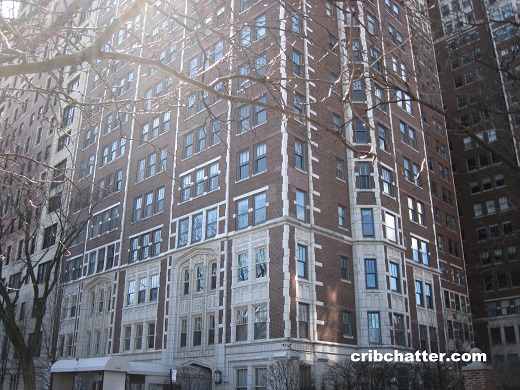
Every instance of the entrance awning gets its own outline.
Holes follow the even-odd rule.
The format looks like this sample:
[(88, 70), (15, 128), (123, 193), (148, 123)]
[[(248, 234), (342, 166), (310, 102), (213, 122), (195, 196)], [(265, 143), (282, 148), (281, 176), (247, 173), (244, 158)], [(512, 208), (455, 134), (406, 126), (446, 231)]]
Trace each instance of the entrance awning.
[(131, 370), (131, 366), (127, 360), (119, 356), (113, 356), (111, 357), (89, 358), (70, 359), (66, 360), (60, 360), (54, 363), (51, 368), (51, 372), (76, 372), (99, 371), (108, 371), (125, 372), (129, 373)]

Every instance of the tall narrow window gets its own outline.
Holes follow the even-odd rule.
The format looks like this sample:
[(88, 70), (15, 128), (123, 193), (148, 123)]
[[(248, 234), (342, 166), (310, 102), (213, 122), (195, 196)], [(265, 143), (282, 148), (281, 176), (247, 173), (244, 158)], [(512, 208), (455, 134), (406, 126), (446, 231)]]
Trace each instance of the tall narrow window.
[(346, 228), (347, 226), (347, 210), (345, 206), (339, 205), (338, 206), (338, 225), (343, 228)]
[(238, 277), (238, 281), (247, 281), (248, 279), (248, 265), (249, 267), (248, 253), (246, 252), (238, 255), (238, 265), (237, 269)]
[(298, 169), (305, 171), (306, 169), (305, 148), (305, 143), (302, 141), (297, 139), (295, 142), (295, 167)]
[(237, 180), (241, 180), (248, 177), (249, 175), (249, 151), (250, 150), (246, 149), (240, 152), (239, 151), (237, 162)]
[(267, 144), (263, 143), (261, 144), (255, 145), (254, 150), (254, 173), (256, 174), (262, 172), (266, 170), (266, 145)]
[(358, 164), (359, 184), (359, 188), (364, 189), (370, 189), (371, 187), (370, 171), (371, 169), (370, 165), (372, 165), (368, 162), (359, 162)]
[(297, 248), (297, 273), (298, 277), (305, 279), (308, 279), (308, 250), (307, 246), (302, 245), (298, 245)]
[(343, 333), (344, 336), (352, 337), (353, 336), (352, 325), (352, 313), (348, 311), (343, 311), (342, 313)]
[(262, 223), (266, 221), (266, 194), (267, 193), (263, 192), (254, 196), (254, 207), (253, 220), (253, 224), (258, 224)]
[(204, 289), (204, 266), (198, 266), (196, 270), (197, 274), (197, 283), (196, 288), (197, 292), (203, 291)]
[(375, 233), (374, 225), (373, 210), (371, 209), (361, 209), (362, 223), (362, 227), (363, 237), (374, 237)]
[(340, 259), (341, 279), (344, 280), (350, 280), (350, 273), (349, 262), (349, 258), (344, 256), (341, 256)]
[(302, 338), (309, 338), (309, 304), (299, 303), (298, 306), (298, 315), (299, 333), (299, 337)]
[(415, 288), (416, 300), (416, 304), (419, 306), (424, 306), (423, 283), (420, 281), (415, 281)]
[(259, 306), (255, 307), (255, 312), (254, 335), (254, 340), (261, 339), (265, 339), (267, 335), (267, 306)]
[(372, 344), (381, 344), (382, 342), (381, 336), (380, 317), (380, 313), (378, 312), (368, 312), (369, 339), (369, 343)]
[(237, 201), (237, 229), (241, 229), (246, 227), (249, 225), (248, 216), (248, 209), (249, 211), (248, 202), (248, 198)]
[(391, 262), (389, 263), (390, 273), (390, 287), (391, 291), (398, 292), (400, 292), (401, 289), (400, 284), (400, 278), (399, 265), (396, 263)]
[(305, 192), (300, 190), (296, 190), (296, 218), (301, 221), (306, 222), (306, 194)]
[(247, 308), (243, 308), (245, 309), (237, 309), (236, 316), (236, 341), (247, 341), (247, 331), (248, 317)]
[(266, 248), (260, 248), (255, 250), (255, 262), (256, 274), (256, 278), (259, 278), (266, 277), (268, 272), (266, 254)]
[(378, 285), (377, 278), (377, 272), (376, 259), (365, 259), (365, 270), (366, 288), (369, 289), (377, 289)]
[(202, 317), (196, 317), (192, 320), (194, 320), (193, 327), (193, 346), (200, 346), (202, 341)]
[(206, 239), (211, 238), (216, 236), (217, 232), (217, 223), (218, 213), (217, 208), (209, 210), (208, 210), (206, 214)]

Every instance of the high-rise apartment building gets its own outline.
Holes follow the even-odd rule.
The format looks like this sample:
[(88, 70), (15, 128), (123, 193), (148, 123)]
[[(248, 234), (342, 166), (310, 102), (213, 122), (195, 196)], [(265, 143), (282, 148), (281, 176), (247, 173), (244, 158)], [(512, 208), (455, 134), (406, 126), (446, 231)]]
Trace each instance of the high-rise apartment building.
[(520, 201), (518, 194), (518, 170), (510, 167), (498, 157), (502, 156), (514, 166), (518, 164), (518, 136), (520, 127), (518, 62), (518, 4), (506, 1), (458, 1), (448, 2), (440, 1), (434, 11), (432, 22), (436, 26), (436, 48), (443, 98), (448, 115), (450, 144), (452, 148), (454, 178), (456, 184), (469, 287), (474, 318), (476, 346), (492, 354), (496, 367), (517, 369), (520, 350), (520, 266), (518, 259), (518, 229), (520, 217), (517, 211)]
[[(52, 337), (44, 340), (55, 353), (54, 384), (70, 385), (75, 372), (91, 372), (76, 376), (76, 381), (107, 382), (110, 363), (129, 373), (128, 381), (136, 386), (163, 383), (170, 367), (197, 366), (209, 381), (218, 372), (222, 388), (264, 388), (269, 365), (280, 359), (299, 359), (303, 378), (315, 377), (320, 385), (330, 362), (339, 361), (356, 352), (370, 350), (461, 350), (470, 347), (472, 328), (448, 142), (442, 115), (411, 98), (417, 94), (434, 108), (441, 106), (432, 40), (424, 2), (406, 6), (399, 1), (376, 1), (348, 5), (326, 1), (279, 2), (271, 1), (183, 1), (142, 5), (111, 1), (97, 4), (71, 20), (71, 44), (63, 48), (66, 53), (90, 44), (106, 28), (123, 19), (99, 45), (104, 54), (81, 66), (68, 66), (49, 77), (45, 73), (1, 80), (9, 95), (2, 104), (2, 145), (26, 145), (26, 152), (47, 164), (38, 166), (41, 181), (51, 179), (45, 211), (51, 221), (40, 229), (35, 239), (35, 251), (56, 245), (52, 221), (58, 203), (81, 231), (64, 256)], [(13, 258), (18, 235), (16, 228), (5, 240), (6, 252)], [(5, 386), (17, 386), (16, 368), (7, 364)], [(16, 271), (4, 263), (2, 278)], [(60, 183), (64, 171), (72, 182)], [(61, 202), (50, 202), (62, 191)], [(30, 91), (40, 85), (40, 93)]]

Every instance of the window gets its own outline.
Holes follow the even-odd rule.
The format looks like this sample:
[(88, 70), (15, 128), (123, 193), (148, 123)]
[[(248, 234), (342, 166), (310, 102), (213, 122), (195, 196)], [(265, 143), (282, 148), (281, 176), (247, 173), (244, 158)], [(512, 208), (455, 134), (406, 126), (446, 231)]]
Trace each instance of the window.
[(330, 76), (331, 82), (331, 92), (338, 94), (340, 94), (340, 83), (338, 75), (331, 73), (331, 78)]
[[(262, 124), (266, 122), (267, 120), (266, 112), (266, 108), (262, 106), (258, 105), (254, 105), (253, 107), (254, 117), (254, 126), (257, 126)], [(264, 103), (265, 105), (266, 101), (266, 97), (264, 96), (254, 100), (257, 102)]]
[(339, 205), (338, 206), (338, 225), (343, 228), (346, 228), (347, 226), (347, 210), (345, 206)]
[(209, 315), (208, 322), (208, 336), (207, 345), (213, 345), (215, 342), (215, 315)]
[(400, 292), (401, 288), (400, 283), (400, 278), (399, 265), (396, 263), (391, 262), (389, 263), (390, 273), (390, 287), (391, 291), (398, 292)]
[(260, 248), (255, 250), (255, 260), (256, 278), (259, 278), (266, 277), (268, 269), (267, 270), (266, 248)]
[[(43, 281), (48, 280), (52, 271), (52, 265), (51, 261), (49, 261), (38, 265), (37, 278), (36, 282), (39, 284), (45, 282)], [(27, 278), (25, 278), (26, 280), (27, 282)]]
[(236, 314), (236, 340), (237, 342), (242, 341), (247, 341), (247, 333), (248, 317), (247, 308), (242, 308), (244, 309), (237, 309)]
[(404, 316), (400, 314), (393, 314), (394, 339), (395, 345), (405, 346), (406, 348), (407, 344), (406, 337), (405, 323)]
[(296, 115), (294, 119), (298, 121), (303, 122), (303, 118), (299, 117), (304, 115), (304, 111), (303, 109), (305, 101), (305, 100), (304, 96), (296, 92), (295, 91), (294, 98), (294, 110), (293, 110)]
[(243, 368), (245, 369), (236, 369), (235, 374), (236, 372), (236, 385), (235, 389), (238, 390), (247, 390), (247, 368)]
[(238, 269), (237, 267), (238, 280), (239, 282), (248, 280), (248, 254), (249, 253), (245, 252), (244, 253), (238, 254)]
[(368, 137), (367, 132), (366, 125), (364, 120), (360, 118), (355, 118), (354, 121), (355, 142), (358, 143), (367, 143), (368, 141)]
[(424, 306), (423, 284), (421, 281), (420, 281), (415, 281), (415, 286), (416, 304), (419, 306)]
[(295, 75), (301, 77), (303, 76), (303, 54), (298, 51), (293, 49), (292, 57), (293, 69)]
[(343, 134), (342, 133), (343, 131), (343, 127), (341, 117), (337, 114), (333, 113), (333, 129), (339, 133)]
[(341, 256), (340, 259), (341, 279), (349, 281), (350, 279), (350, 275), (349, 258), (344, 256)]
[(130, 351), (131, 339), (131, 330), (132, 330), (131, 326), (125, 326), (124, 329), (123, 347), (123, 351)]
[(189, 200), (191, 196), (191, 175), (187, 175), (181, 178), (181, 193), (180, 200), (181, 202)]
[(298, 323), (299, 337), (302, 338), (309, 338), (309, 305), (307, 304), (302, 303), (298, 303)]
[(400, 108), (404, 110), (411, 115), (413, 114), (412, 106), (412, 102), (410, 96), (406, 93), (400, 90), (397, 90), (396, 93), (397, 103)]
[(127, 299), (126, 301), (127, 305), (131, 305), (135, 303), (135, 281), (131, 281), (128, 283), (127, 292)]
[(366, 288), (369, 289), (378, 289), (377, 276), (376, 263), (376, 259), (365, 259), (365, 272)]
[(381, 344), (382, 342), (380, 324), (380, 313), (378, 312), (368, 312), (369, 337), (369, 343), (372, 344)]
[(338, 52), (338, 39), (335, 37), (331, 35), (329, 35), (328, 40), (329, 45), (329, 49), (333, 54), (337, 54)]
[(371, 181), (370, 172), (371, 168), (369, 162), (359, 162), (358, 164), (359, 184), (359, 188), (362, 189), (370, 189), (371, 187)]
[(499, 203), (499, 207), (500, 211), (505, 211), (509, 209), (509, 202), (507, 196), (502, 196), (498, 198)]
[(58, 223), (52, 225), (45, 228), (44, 231), (44, 235), (43, 240), (42, 249), (46, 249), (52, 246), (56, 243), (56, 239)]
[(266, 145), (267, 144), (263, 143), (261, 144), (255, 145), (254, 150), (254, 173), (256, 174), (262, 172), (266, 170)]
[(202, 239), (202, 233), (203, 215), (204, 214), (200, 213), (193, 216), (192, 219), (191, 244), (192, 243), (200, 242)]
[(187, 343), (187, 319), (183, 318), (182, 320), (181, 318), (181, 325), (180, 342), (180, 346), (181, 348), (186, 347)]
[(337, 158), (336, 159), (336, 178), (341, 180), (345, 180), (345, 163), (343, 159)]
[(64, 127), (69, 125), (73, 123), (74, 117), (75, 108), (71, 106), (64, 108), (63, 117), (63, 125)]
[(305, 279), (308, 279), (308, 250), (307, 246), (302, 245), (298, 244), (297, 249), (297, 273), (298, 277)]
[(193, 318), (193, 346), (200, 346), (202, 341), (202, 317), (197, 317)]
[(385, 168), (382, 168), (383, 191), (383, 193), (389, 196), (394, 196), (393, 177), (393, 173), (389, 170)]
[(254, 340), (261, 339), (265, 339), (267, 336), (267, 306), (258, 306), (254, 308), (255, 312), (254, 329)]
[(193, 153), (193, 148), (194, 136), (192, 131), (184, 136), (184, 157), (188, 157), (192, 155)]
[(255, 60), (255, 70), (257, 75), (260, 76), (265, 76), (266, 74), (267, 57), (265, 52), (263, 52), (263, 53), (256, 57)]
[(217, 163), (213, 163), (215, 164), (210, 165), (209, 170), (208, 187), (208, 191), (210, 191), (218, 189), (218, 182), (219, 164)]
[(368, 13), (367, 14), (367, 30), (372, 34), (376, 34), (377, 32), (377, 22), (375, 18), (372, 14)]
[(248, 198), (237, 201), (237, 229), (241, 229), (246, 227), (249, 226), (248, 215), (249, 208), (248, 205)]
[(157, 275), (152, 275), (150, 279), (149, 302), (150, 301), (157, 301), (158, 297), (158, 292), (159, 276)]
[(211, 238), (216, 236), (218, 227), (217, 224), (218, 213), (217, 208), (213, 208), (215, 209), (208, 210), (206, 214), (206, 239)]
[(352, 317), (352, 313), (348, 311), (343, 311), (342, 313), (343, 333), (344, 336), (351, 337), (353, 336)]
[(373, 210), (371, 209), (361, 209), (362, 225), (363, 238), (364, 237), (374, 237), (375, 235), (374, 223), (373, 214)]
[(244, 150), (239, 152), (237, 162), (238, 166), (237, 167), (237, 180), (241, 180), (247, 178), (249, 175), (249, 151), (250, 150), (246, 149)]
[(220, 141), (220, 121), (216, 120), (215, 120), (211, 122), (210, 129), (210, 133), (209, 144), (210, 146), (218, 144)]
[(187, 245), (188, 244), (189, 224), (189, 218), (186, 218), (179, 221), (178, 236), (178, 247), (182, 247)]
[(148, 349), (152, 349), (155, 348), (155, 323), (150, 323), (148, 324), (147, 343), (147, 347)]
[(429, 259), (428, 244), (414, 237), (411, 237), (411, 241), (412, 257), (415, 262), (421, 263), (427, 265), (429, 264)]
[(374, 70), (378, 72), (381, 72), (381, 67), (382, 69), (380, 58), (381, 57), (380, 53), (377, 49), (371, 48), (370, 49), (370, 59), (371, 65)]
[(199, 196), (203, 194), (204, 192), (205, 178), (204, 173), (204, 169), (200, 169), (195, 172), (194, 194), (194, 196)]
[(357, 80), (352, 82), (352, 101), (355, 102), (365, 102), (366, 98), (364, 81), (362, 80)]
[(301, 35), (302, 31), (302, 18), (300, 14), (295, 10), (292, 10), (291, 23), (291, 30), (294, 34), (299, 35)]
[(257, 224), (265, 222), (266, 218), (266, 193), (264, 192), (254, 196), (254, 205), (253, 224)]
[(301, 170), (306, 171), (306, 163), (305, 152), (306, 144), (302, 141), (297, 139), (296, 141), (295, 139), (295, 166), (296, 168)]
[(376, 85), (374, 87), (374, 92), (376, 107), (377, 107), (383, 111), (386, 112), (387, 106), (385, 99), (384, 93), (382, 88)]
[(144, 303), (146, 299), (147, 279), (146, 278), (143, 278), (139, 279), (139, 289), (137, 297), (138, 297), (137, 303)]
[(395, 218), (395, 216), (391, 214), (386, 212), (385, 214), (386, 236), (387, 239), (393, 242), (397, 242), (396, 216)]
[(426, 307), (433, 310), (434, 306), (432, 285), (428, 283), (425, 283), (424, 288), (425, 286), (425, 299)]
[(303, 191), (297, 189), (296, 192), (296, 218), (301, 221), (306, 222), (306, 193)]
[(255, 377), (254, 385), (254, 389), (257, 390), (265, 390), (267, 385), (267, 368), (265, 367), (256, 367), (254, 370), (254, 379)]

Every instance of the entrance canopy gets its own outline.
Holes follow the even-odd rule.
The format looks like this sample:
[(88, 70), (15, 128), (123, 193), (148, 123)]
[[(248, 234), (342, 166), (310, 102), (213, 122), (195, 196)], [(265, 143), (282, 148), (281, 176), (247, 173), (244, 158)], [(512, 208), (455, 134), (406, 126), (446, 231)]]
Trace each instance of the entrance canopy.
[(107, 371), (124, 372), (128, 374), (140, 375), (169, 376), (170, 368), (167, 366), (159, 364), (146, 362), (137, 362), (129, 361), (120, 356), (114, 356), (110, 357), (86, 358), (60, 360), (54, 363), (51, 369), (52, 373), (80, 372), (99, 371)]

